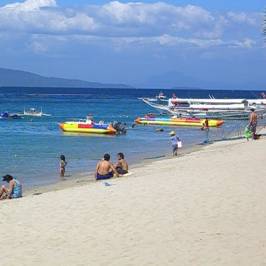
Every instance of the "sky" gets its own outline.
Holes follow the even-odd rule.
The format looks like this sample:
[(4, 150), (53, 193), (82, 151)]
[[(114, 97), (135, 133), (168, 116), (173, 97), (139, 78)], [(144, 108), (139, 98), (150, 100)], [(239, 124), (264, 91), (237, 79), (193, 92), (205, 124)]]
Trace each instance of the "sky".
[(266, 89), (266, 40), (263, 35), (263, 24), (266, 2), (259, 0), (224, 1), (202, 0), (188, 1), (184, 0), (176, 1), (152, 1), (146, 0), (132, 1), (40, 0), (0, 0), (0, 67), (30, 71), (41, 75), (80, 79), (97, 82), (110, 83), (122, 83), (138, 87), (195, 87), (221, 89)]

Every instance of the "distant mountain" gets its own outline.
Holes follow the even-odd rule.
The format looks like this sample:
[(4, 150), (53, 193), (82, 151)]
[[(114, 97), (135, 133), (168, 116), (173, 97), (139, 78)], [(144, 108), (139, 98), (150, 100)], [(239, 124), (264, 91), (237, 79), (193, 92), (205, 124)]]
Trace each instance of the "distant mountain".
[(33, 73), (19, 70), (15, 70), (0, 68), (0, 87), (58, 87), (62, 87), (69, 88), (67, 87), (76, 88), (131, 88), (130, 86), (122, 84), (109, 84), (93, 82), (75, 79), (70, 79), (51, 77), (47, 77), (43, 76)]

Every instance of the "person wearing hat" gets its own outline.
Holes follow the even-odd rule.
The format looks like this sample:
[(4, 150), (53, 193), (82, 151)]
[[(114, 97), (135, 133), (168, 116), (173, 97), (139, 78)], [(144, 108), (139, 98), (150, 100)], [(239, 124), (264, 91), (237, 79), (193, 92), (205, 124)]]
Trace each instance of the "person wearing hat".
[(9, 199), (19, 198), (22, 197), (22, 187), (19, 181), (12, 176), (7, 174), (3, 177), (2, 181), (9, 183), (9, 188), (7, 188), (4, 186), (3, 185), (0, 191), (0, 200)]
[(172, 131), (169, 133), (172, 146), (172, 148), (173, 156), (177, 156), (178, 147), (178, 143), (179, 139), (176, 135), (176, 132), (174, 131)]

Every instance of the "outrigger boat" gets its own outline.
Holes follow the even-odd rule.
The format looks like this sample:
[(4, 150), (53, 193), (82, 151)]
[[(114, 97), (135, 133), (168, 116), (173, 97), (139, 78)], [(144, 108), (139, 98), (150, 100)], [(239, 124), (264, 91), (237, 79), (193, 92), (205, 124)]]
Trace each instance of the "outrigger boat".
[(62, 123), (59, 124), (60, 129), (65, 132), (76, 133), (97, 134), (107, 134), (111, 135), (118, 134), (125, 134), (126, 132), (125, 126), (124, 128), (120, 122), (112, 124), (111, 123), (105, 124), (107, 123), (101, 122), (97, 123), (93, 121), (91, 117), (87, 117), (87, 119), (86, 120), (74, 121), (70, 121)]
[(258, 115), (262, 116), (265, 114), (266, 110), (264, 103), (265, 99), (250, 100), (240, 99), (212, 99), (214, 98), (206, 99), (192, 99), (172, 98), (165, 100), (168, 104), (157, 103), (146, 98), (140, 98), (143, 102), (156, 109), (170, 114), (179, 116), (184, 117), (207, 118), (212, 119), (248, 119), (251, 109), (255, 109)]
[[(175, 117), (169, 118), (162, 118), (146, 116), (141, 118), (137, 118), (135, 121), (136, 124), (149, 125), (171, 126), (179, 126), (198, 127), (203, 127), (205, 122), (205, 119), (193, 118), (184, 118), (180, 117), (180, 118)], [(224, 122), (223, 120), (219, 120), (210, 119), (208, 122), (209, 127), (220, 127)]]
[(22, 116), (37, 117), (48, 116), (52, 116), (49, 114), (43, 113), (42, 108), (39, 112), (38, 110), (34, 108), (30, 108), (29, 110), (25, 110), (24, 108), (24, 112), (21, 114), (19, 115)]

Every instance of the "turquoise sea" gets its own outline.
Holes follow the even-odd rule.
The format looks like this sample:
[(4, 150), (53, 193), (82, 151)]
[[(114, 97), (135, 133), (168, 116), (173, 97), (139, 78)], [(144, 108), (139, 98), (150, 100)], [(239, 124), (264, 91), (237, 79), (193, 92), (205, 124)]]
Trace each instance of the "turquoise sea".
[[(158, 157), (170, 154), (171, 150), (168, 133), (172, 128), (164, 128), (164, 132), (156, 132), (157, 127), (141, 126), (131, 128), (135, 118), (150, 112), (157, 112), (140, 101), (137, 97), (153, 97), (158, 94), (160, 90), (126, 89), (89, 89), (35, 88), (1, 88), (0, 93), (0, 112), (22, 112), (24, 108), (34, 107), (52, 115), (51, 117), (33, 118), (27, 118), (19, 120), (0, 121), (0, 175), (9, 173), (20, 179), (26, 187), (50, 184), (59, 181), (59, 154), (64, 154), (68, 160), (67, 174), (73, 177), (75, 173), (91, 172), (94, 168), (96, 163), (106, 152), (110, 153), (113, 161), (117, 152), (124, 152), (130, 164), (137, 163), (149, 158)], [(93, 114), (95, 120), (103, 120), (107, 122), (116, 121), (125, 122), (129, 128), (127, 134), (122, 136), (99, 136), (64, 134), (58, 128), (58, 122), (84, 118), (88, 114)], [(260, 92), (238, 91), (187, 90), (163, 91), (169, 97), (174, 91), (178, 97), (196, 97), (203, 98), (212, 95), (217, 98), (257, 98)], [(246, 121), (228, 121), (221, 129), (211, 129), (210, 135), (212, 139), (226, 138), (241, 131), (247, 123)], [(185, 147), (202, 143), (206, 134), (199, 129), (185, 128), (176, 128), (176, 132), (183, 141)]]

